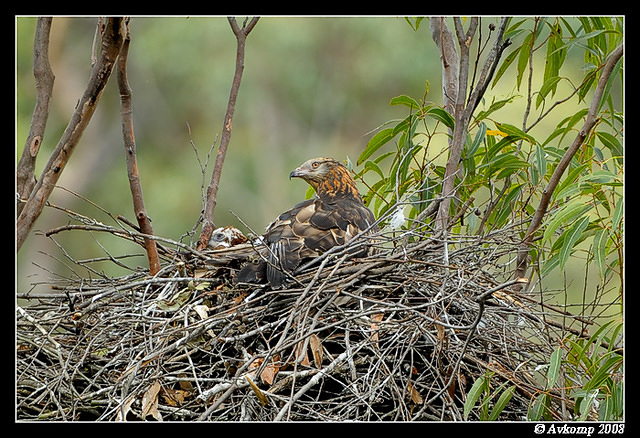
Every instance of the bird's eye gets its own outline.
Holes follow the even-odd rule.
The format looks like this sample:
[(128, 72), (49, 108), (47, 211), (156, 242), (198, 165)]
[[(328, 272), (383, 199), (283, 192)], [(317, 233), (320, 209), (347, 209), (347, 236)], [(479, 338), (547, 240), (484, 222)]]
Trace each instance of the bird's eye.
[(313, 168), (317, 168), (318, 167), (320, 163), (316, 161), (317, 162), (313, 162), (312, 165)]

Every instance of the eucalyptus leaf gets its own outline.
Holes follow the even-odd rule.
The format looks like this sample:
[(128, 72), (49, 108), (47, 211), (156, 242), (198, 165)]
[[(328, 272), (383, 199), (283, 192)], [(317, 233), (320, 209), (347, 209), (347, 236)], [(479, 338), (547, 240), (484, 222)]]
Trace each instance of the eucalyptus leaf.
[(589, 223), (589, 219), (587, 216), (583, 216), (574, 223), (572, 227), (567, 230), (564, 234), (565, 236), (563, 245), (560, 251), (559, 268), (563, 269), (571, 254), (575, 245), (581, 238), (584, 231)]

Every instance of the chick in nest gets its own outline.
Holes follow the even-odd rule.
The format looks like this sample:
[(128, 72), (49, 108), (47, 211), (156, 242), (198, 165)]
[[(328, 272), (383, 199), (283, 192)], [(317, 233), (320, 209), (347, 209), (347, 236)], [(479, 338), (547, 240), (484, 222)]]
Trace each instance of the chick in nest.
[(215, 229), (212, 234), (208, 244), (208, 249), (217, 250), (232, 247), (247, 242), (247, 239), (240, 230), (232, 226), (228, 226)]

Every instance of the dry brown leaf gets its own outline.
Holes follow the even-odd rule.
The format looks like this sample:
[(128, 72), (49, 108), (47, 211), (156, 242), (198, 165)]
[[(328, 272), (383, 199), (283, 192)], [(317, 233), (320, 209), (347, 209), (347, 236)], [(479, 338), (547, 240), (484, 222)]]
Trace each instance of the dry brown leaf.
[(135, 394), (130, 394), (132, 395), (128, 396), (119, 408), (117, 412), (116, 419), (115, 421), (125, 421), (129, 411), (132, 404), (135, 400)]
[[(267, 364), (260, 374), (260, 378), (262, 382), (270, 385), (274, 382), (275, 377), (280, 370), (279, 355), (276, 355), (270, 364)], [(262, 364), (265, 358), (257, 358), (249, 364), (248, 369), (247, 376), (252, 378), (256, 378), (256, 373), (258, 369)]]
[(296, 361), (299, 361), (300, 364), (304, 366), (308, 366), (311, 364), (310, 363), (307, 352), (304, 348), (305, 342), (304, 340), (299, 342), (296, 346), (294, 351), (295, 355)]
[(261, 372), (260, 377), (264, 384), (265, 383), (271, 385), (280, 369), (279, 366), (274, 363), (271, 364), (265, 367), (265, 369)]
[(248, 367), (248, 371), (247, 374), (255, 378), (255, 373), (262, 363), (264, 359), (262, 358), (257, 358), (250, 363)]
[(141, 413), (143, 419), (150, 415), (158, 421), (162, 421), (162, 416), (158, 410), (158, 394), (161, 388), (160, 383), (156, 380), (144, 394), (142, 400), (142, 415)]
[(193, 277), (198, 279), (201, 278), (205, 278), (210, 272), (210, 270), (206, 269), (197, 269), (193, 271), (195, 272), (194, 273)]
[(204, 305), (196, 305), (192, 307), (194, 310), (202, 320), (209, 318), (208, 317), (208, 311), (210, 310), (208, 306)]
[(421, 404), (423, 403), (423, 399), (421, 395), (411, 382), (408, 382), (407, 390), (409, 393), (410, 397), (413, 402), (417, 404)]
[(465, 375), (459, 372), (458, 373), (458, 386), (462, 394), (466, 397), (465, 392), (466, 383), (466, 379)]
[(258, 387), (248, 375), (245, 375), (245, 377), (252, 389), (263, 406), (266, 406), (269, 402), (269, 401), (265, 394)]
[(379, 340), (379, 324), (377, 324), (383, 320), (384, 314), (382, 313), (371, 314), (371, 321), (370, 328), (372, 331), (371, 339), (373, 343), (374, 343), (376, 348), (379, 348), (378, 342)]
[(446, 328), (439, 324), (436, 324), (436, 326), (437, 338), (440, 344), (442, 345), (446, 336), (445, 329)]
[[(193, 389), (193, 386), (190, 381), (186, 380), (181, 380), (177, 382), (182, 390), (188, 391)], [(179, 373), (178, 376), (180, 378), (185, 378), (185, 379), (189, 376), (185, 373)]]
[(323, 360), (323, 350), (322, 343), (320, 339), (316, 334), (312, 334), (309, 339), (309, 343), (312, 353), (314, 360), (315, 365), (317, 369), (321, 369)]
[(190, 391), (184, 390), (182, 389), (178, 390), (168, 389), (164, 389), (162, 393), (163, 398), (166, 404), (173, 407), (179, 407), (184, 403), (186, 399), (190, 397)]
[[(456, 387), (456, 379), (451, 379), (451, 383), (447, 389), (449, 396), (453, 399), (455, 395)], [(448, 380), (451, 376), (451, 369), (448, 369), (446, 373), (446, 379)]]

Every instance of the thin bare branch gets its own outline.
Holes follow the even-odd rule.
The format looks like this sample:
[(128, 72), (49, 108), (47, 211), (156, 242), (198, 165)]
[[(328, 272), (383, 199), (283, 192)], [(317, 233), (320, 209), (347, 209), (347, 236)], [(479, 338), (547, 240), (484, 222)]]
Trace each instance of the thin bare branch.
[[(117, 75), (121, 101), (122, 128), (128, 176), (133, 203), (134, 213), (141, 232), (147, 235), (153, 235), (153, 229), (145, 208), (143, 193), (138, 170), (136, 155), (136, 147), (133, 124), (131, 96), (132, 92), (127, 80), (127, 62), (130, 43), (130, 35), (128, 18), (124, 22), (125, 30), (125, 35), (118, 59), (117, 70)], [(149, 263), (150, 275), (154, 275), (161, 269), (155, 240), (145, 237), (145, 247)]]
[(565, 152), (549, 180), (549, 182), (543, 191), (540, 202), (531, 221), (519, 250), (517, 267), (515, 273), (515, 278), (525, 277), (525, 273), (528, 265), (528, 253), (536, 231), (540, 226), (545, 215), (554, 192), (569, 164), (584, 142), (597, 122), (599, 109), (606, 85), (615, 66), (621, 58), (623, 54), (623, 46), (621, 45), (612, 52), (604, 66), (601, 73), (584, 123), (571, 145)]
[(228, 19), (237, 41), (236, 60), (235, 70), (223, 125), (222, 132), (210, 183), (207, 189), (206, 200), (203, 217), (203, 226), (197, 248), (200, 249), (206, 248), (207, 244), (215, 227), (213, 216), (217, 200), (217, 196), (223, 165), (231, 136), (233, 116), (235, 109), (236, 101), (240, 86), (244, 67), (244, 62), (246, 38), (258, 22), (258, 17), (252, 18), (250, 22), (240, 27), (235, 18), (229, 17)]
[(36, 93), (36, 102), (30, 128), (20, 160), (17, 167), (17, 192), (20, 199), (17, 205), (17, 214), (20, 214), (24, 206), (22, 201), (28, 198), (36, 183), (35, 172), (36, 158), (43, 140), (49, 113), (50, 101), (55, 80), (55, 76), (50, 66), (48, 52), (50, 30), (52, 21), (52, 17), (42, 17), (37, 20), (34, 42), (33, 72), (35, 81)]
[[(454, 18), (454, 24), (458, 42), (459, 60), (457, 79), (457, 86), (450, 84), (443, 84), (443, 90), (457, 89), (457, 94), (455, 98), (453, 115), (455, 122), (454, 128), (449, 145), (449, 157), (445, 167), (445, 173), (443, 178), (441, 195), (442, 199), (438, 208), (436, 219), (437, 230), (444, 231), (448, 229), (450, 221), (449, 210), (451, 199), (455, 193), (455, 179), (459, 172), (460, 160), (470, 120), (477, 105), (482, 98), (486, 89), (492, 78), (499, 60), (508, 43), (502, 41), (507, 19), (503, 18), (492, 50), (486, 60), (477, 84), (470, 92), (469, 99), (467, 103), (467, 91), (469, 87), (469, 50), (479, 23), (478, 17), (471, 17), (466, 33), (461, 18)], [(441, 49), (446, 46), (436, 40), (439, 35), (446, 35), (452, 33), (443, 29), (447, 25), (443, 20), (439, 20), (436, 27), (440, 27), (439, 32), (434, 34), (434, 38)], [(455, 49), (450, 42), (448, 46), (449, 55), (442, 54), (442, 60), (454, 58)], [(449, 75), (449, 79), (453, 79), (455, 75)]]
[(102, 38), (101, 53), (92, 70), (88, 84), (81, 98), (78, 103), (69, 123), (32, 191), (17, 219), (16, 233), (17, 251), (22, 246), (55, 186), (62, 172), (79, 141), (95, 110), (99, 101), (103, 90), (111, 74), (123, 42), (122, 27), (122, 18), (112, 17), (100, 22), (100, 29)]

